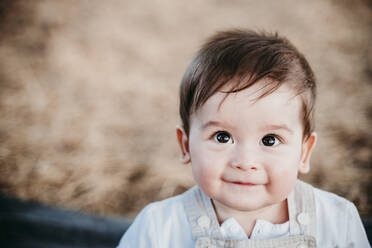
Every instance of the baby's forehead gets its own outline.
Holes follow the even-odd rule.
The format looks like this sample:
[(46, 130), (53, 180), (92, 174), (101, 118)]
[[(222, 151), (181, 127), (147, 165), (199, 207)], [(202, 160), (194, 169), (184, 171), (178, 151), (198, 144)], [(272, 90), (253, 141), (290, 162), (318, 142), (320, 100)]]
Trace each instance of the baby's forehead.
[(285, 116), (295, 117), (299, 119), (302, 107), (302, 102), (299, 96), (297, 96), (290, 88), (283, 86), (268, 94), (263, 96), (260, 88), (252, 87), (235, 92), (225, 93), (227, 92), (218, 92), (211, 96), (195, 113), (201, 119), (223, 119), (227, 120), (229, 119), (238, 121), (245, 116), (250, 116), (253, 118), (259, 118), (267, 120), (278, 118), (277, 119), (287, 118)]
[(224, 88), (213, 95), (204, 103), (210, 105), (218, 106), (218, 110), (222, 109), (224, 105), (228, 104), (232, 104), (238, 107), (242, 106), (247, 107), (251, 106), (259, 102), (264, 102), (269, 105), (274, 105), (280, 102), (281, 106), (285, 106), (289, 104), (295, 104), (297, 98), (299, 98), (299, 94), (290, 86), (287, 84), (281, 84), (278, 88), (274, 88), (269, 84), (260, 84), (258, 83), (247, 88), (237, 91), (231, 91), (231, 86)]

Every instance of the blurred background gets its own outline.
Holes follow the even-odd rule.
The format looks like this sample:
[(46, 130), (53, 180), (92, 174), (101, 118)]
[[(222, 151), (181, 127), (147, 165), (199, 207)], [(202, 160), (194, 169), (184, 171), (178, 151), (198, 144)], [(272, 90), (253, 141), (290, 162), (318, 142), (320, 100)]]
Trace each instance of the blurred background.
[(312, 160), (312, 168), (309, 174), (302, 178), (318, 187), (338, 194), (354, 202), (363, 217), (372, 217), (372, 131), (372, 31), (372, 2), (368, 0), (259, 1), (247, 0), (207, 0), (201, 1), (139, 0), (41, 1), (1, 0), (0, 5), (0, 191), (6, 195), (102, 216), (121, 216), (132, 218), (147, 204), (182, 192), (193, 185), (190, 167), (180, 164), (174, 127), (179, 123), (178, 110), (178, 87), (186, 67), (205, 38), (220, 30), (231, 28), (248, 28), (256, 30), (277, 31), (288, 38), (305, 54), (317, 76), (319, 92), (316, 120), (319, 142)]

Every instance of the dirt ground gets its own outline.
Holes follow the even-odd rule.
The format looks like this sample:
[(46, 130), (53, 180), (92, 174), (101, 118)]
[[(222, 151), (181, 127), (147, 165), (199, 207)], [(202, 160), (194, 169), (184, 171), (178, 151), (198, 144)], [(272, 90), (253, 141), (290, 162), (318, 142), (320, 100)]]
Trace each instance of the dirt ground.
[(317, 131), (320, 139), (312, 160), (312, 170), (303, 179), (323, 189), (334, 192), (353, 201), (363, 216), (372, 216), (372, 133), (372, 46), (372, 2), (367, 0), (348, 1), (316, 0), (311, 1), (237, 0), (171, 1), (167, 0), (51, 1), (22, 1), (2, 0), (0, 6), (0, 189), (4, 193), (65, 207), (105, 215), (119, 215), (132, 217), (147, 203), (182, 192), (193, 185), (190, 166), (181, 165), (175, 135), (175, 126), (179, 123), (178, 110), (178, 87), (186, 67), (204, 39), (219, 30), (230, 28), (249, 28), (257, 30), (277, 31), (289, 38), (310, 61), (318, 80), (319, 95), (317, 105)]

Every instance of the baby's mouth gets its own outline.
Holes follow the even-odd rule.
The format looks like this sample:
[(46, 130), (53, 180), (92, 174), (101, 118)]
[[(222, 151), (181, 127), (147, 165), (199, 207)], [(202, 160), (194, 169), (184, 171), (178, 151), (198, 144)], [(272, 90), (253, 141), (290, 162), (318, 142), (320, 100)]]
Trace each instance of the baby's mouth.
[(256, 186), (257, 184), (246, 182), (232, 181), (231, 183), (244, 186)]
[(257, 186), (261, 184), (259, 184), (250, 182), (242, 181), (227, 180), (223, 179), (224, 182), (233, 184), (237, 185), (246, 186)]

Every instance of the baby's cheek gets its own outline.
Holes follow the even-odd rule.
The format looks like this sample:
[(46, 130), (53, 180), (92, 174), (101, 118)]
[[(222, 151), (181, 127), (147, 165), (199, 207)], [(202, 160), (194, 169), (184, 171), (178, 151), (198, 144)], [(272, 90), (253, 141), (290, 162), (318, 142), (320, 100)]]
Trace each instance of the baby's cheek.
[(200, 180), (204, 180), (202, 181), (210, 183), (213, 182), (218, 176), (218, 168), (214, 168), (213, 165), (209, 165), (205, 164), (203, 166), (199, 166), (195, 171), (196, 175), (199, 179)]
[(296, 168), (290, 168), (283, 170), (283, 167), (282, 170), (278, 169), (274, 169), (274, 170), (270, 172), (270, 191), (271, 193), (279, 198), (283, 199), (289, 195), (293, 189), (296, 183), (297, 177), (297, 172)]
[(219, 167), (213, 166), (213, 164), (202, 163), (204, 164), (198, 164), (197, 166), (193, 166), (193, 175), (195, 180), (199, 187), (201, 187), (204, 191), (204, 192), (208, 190), (208, 191), (215, 187), (216, 183), (217, 185), (220, 177)]
[(276, 188), (275, 186), (275, 194), (280, 200), (284, 200), (291, 192), (293, 189), (295, 185), (295, 180), (284, 180), (281, 183), (277, 184)]

